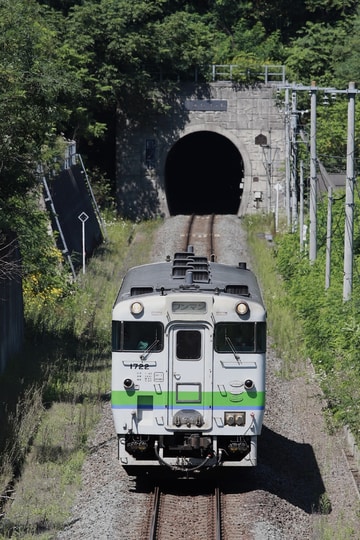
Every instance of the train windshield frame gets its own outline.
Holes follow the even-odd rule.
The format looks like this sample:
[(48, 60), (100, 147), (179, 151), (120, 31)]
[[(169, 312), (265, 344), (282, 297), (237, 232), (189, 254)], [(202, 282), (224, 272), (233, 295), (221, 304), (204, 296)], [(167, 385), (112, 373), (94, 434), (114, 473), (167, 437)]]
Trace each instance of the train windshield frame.
[(217, 353), (227, 353), (231, 354), (235, 352), (250, 353), (266, 353), (266, 322), (222, 322), (215, 325), (214, 340), (214, 348)]
[(112, 350), (118, 352), (124, 351), (129, 352), (145, 351), (151, 349), (151, 352), (161, 352), (164, 347), (164, 326), (161, 322), (153, 321), (112, 321)]

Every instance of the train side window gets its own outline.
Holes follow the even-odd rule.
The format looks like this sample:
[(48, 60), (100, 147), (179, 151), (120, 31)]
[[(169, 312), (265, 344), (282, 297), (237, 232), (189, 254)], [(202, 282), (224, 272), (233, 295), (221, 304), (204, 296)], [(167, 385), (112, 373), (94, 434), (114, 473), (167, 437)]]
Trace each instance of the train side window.
[(178, 359), (183, 360), (195, 360), (200, 359), (201, 355), (201, 333), (196, 330), (179, 330), (176, 335), (176, 355)]
[(215, 327), (215, 332), (214, 347), (216, 352), (223, 353), (246, 352), (265, 352), (266, 344), (266, 328), (265, 323), (260, 322), (256, 323), (252, 322), (242, 322), (240, 323), (218, 323)]
[(151, 348), (151, 352), (158, 352), (163, 350), (164, 340), (164, 331), (163, 324), (158, 322), (113, 321), (112, 330), (112, 346), (114, 351), (143, 351)]

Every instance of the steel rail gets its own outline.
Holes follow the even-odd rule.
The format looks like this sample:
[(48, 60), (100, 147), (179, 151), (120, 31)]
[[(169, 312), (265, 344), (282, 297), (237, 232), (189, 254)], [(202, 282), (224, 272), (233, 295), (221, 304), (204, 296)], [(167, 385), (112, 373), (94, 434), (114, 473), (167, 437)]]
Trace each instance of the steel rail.
[(210, 250), (209, 259), (211, 260), (215, 260), (216, 256), (214, 244), (214, 226), (216, 214), (212, 214), (210, 220), (209, 228), (210, 246)]
[(186, 253), (190, 244), (190, 240), (193, 226), (196, 216), (197, 215), (193, 214), (190, 217), (190, 218), (187, 225), (187, 230), (185, 234), (185, 244), (183, 249)]
[[(205, 235), (204, 225), (204, 221), (200, 220), (205, 216), (198, 216), (194, 214), (191, 215), (187, 224), (187, 228), (185, 234), (185, 243), (183, 249), (186, 253), (190, 245), (196, 244), (196, 236), (200, 231)], [(216, 216), (215, 214), (213, 214), (204, 217), (209, 217), (208, 224), (206, 231), (207, 243), (203, 248), (206, 254), (210, 261), (215, 259), (214, 234), (213, 235), (214, 228), (214, 224)], [(196, 253), (199, 250), (195, 249)]]
[(158, 519), (160, 503), (160, 499), (161, 493), (160, 488), (157, 484), (154, 489), (154, 495), (153, 506), (152, 510), (150, 527), (149, 534), (149, 540), (156, 540), (156, 536)]
[(221, 493), (220, 489), (217, 485), (215, 488), (215, 517), (214, 515), (215, 523), (215, 539), (218, 540), (222, 540), (221, 531)]

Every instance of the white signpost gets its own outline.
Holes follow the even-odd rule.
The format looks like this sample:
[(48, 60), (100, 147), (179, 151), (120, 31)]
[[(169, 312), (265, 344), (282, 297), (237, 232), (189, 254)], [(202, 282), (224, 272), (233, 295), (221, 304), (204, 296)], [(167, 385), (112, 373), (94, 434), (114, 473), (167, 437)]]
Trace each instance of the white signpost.
[(89, 216), (84, 212), (82, 212), (78, 217), (78, 218), (82, 223), (82, 252), (83, 270), (83, 274), (85, 274), (85, 257), (86, 253), (85, 246), (85, 223), (89, 218)]

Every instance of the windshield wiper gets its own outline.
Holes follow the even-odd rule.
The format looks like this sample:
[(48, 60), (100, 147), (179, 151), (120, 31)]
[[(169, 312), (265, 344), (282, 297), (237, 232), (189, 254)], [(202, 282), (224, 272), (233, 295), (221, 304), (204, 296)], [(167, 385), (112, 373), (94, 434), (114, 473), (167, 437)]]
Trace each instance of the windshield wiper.
[(143, 354), (140, 355), (140, 359), (142, 360), (146, 360), (149, 355), (154, 349), (159, 342), (159, 339), (155, 339), (151, 345), (145, 350)]
[(230, 338), (226, 335), (225, 338), (226, 343), (228, 344), (236, 360), (236, 361), (241, 362), (240, 357), (236, 352), (236, 350)]

